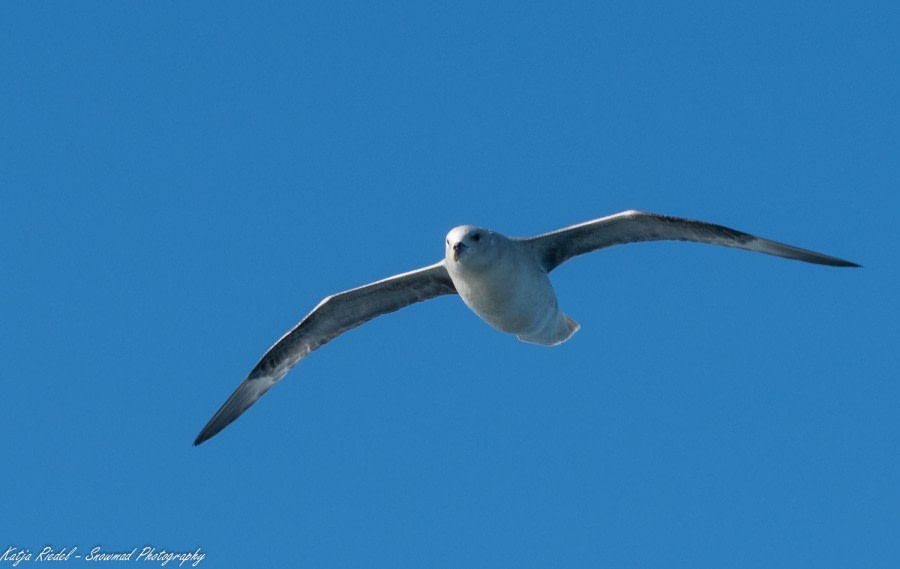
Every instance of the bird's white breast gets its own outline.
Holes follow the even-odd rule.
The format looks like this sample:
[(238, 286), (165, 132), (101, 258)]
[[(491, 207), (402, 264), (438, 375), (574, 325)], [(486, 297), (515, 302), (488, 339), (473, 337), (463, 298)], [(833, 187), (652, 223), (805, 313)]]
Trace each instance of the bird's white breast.
[(552, 320), (558, 317), (559, 310), (557, 300), (547, 274), (528, 250), (513, 241), (506, 241), (496, 245), (501, 248), (500, 253), (490, 264), (476, 269), (463, 262), (447, 261), (448, 271), (460, 296), (467, 306), (488, 324), (502, 331), (522, 336), (530, 336), (541, 330)]

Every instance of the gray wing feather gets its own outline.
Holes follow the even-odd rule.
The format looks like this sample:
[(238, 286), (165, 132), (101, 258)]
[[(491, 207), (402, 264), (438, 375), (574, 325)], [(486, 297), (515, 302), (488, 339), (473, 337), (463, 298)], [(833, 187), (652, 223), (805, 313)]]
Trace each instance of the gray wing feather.
[(705, 222), (645, 212), (631, 210), (523, 240), (534, 248), (546, 271), (550, 271), (572, 257), (599, 249), (626, 243), (665, 240), (690, 241), (739, 248), (812, 263), (835, 266), (857, 267), (857, 264), (837, 258), (769, 240), (719, 225)]
[(378, 316), (395, 311), (412, 304), (442, 295), (457, 293), (442, 261), (433, 265), (392, 277), (327, 297), (293, 328), (278, 340), (263, 356), (255, 367), (206, 425), (194, 441), (194, 445), (198, 445), (215, 435), (235, 420), (276, 383), (295, 365), (310, 353), (341, 334)]

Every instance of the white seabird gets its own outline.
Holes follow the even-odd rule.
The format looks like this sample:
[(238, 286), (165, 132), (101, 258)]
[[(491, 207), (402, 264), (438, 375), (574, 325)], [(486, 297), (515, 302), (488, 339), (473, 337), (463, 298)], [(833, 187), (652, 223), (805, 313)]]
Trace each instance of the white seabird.
[(453, 228), (446, 237), (444, 259), (434, 264), (327, 297), (273, 345), (197, 436), (194, 445), (198, 445), (216, 434), (236, 419), (307, 355), (339, 335), (376, 317), (440, 295), (458, 293), (466, 305), (492, 327), (517, 336), (520, 340), (550, 346), (566, 342), (580, 326), (561, 311), (548, 276), (553, 269), (574, 256), (625, 243), (665, 240), (690, 241), (739, 248), (817, 264), (846, 267), (859, 267), (855, 263), (762, 238), (710, 223), (631, 210), (529, 238), (512, 238), (491, 230), (467, 225)]

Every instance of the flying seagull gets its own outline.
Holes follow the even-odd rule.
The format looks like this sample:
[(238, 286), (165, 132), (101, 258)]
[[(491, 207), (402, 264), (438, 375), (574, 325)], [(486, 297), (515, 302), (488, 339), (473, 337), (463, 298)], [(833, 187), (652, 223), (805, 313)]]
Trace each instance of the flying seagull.
[(198, 445), (217, 434), (241, 415), (304, 357), (341, 334), (376, 317), (437, 296), (457, 293), (474, 313), (494, 328), (515, 335), (522, 341), (551, 346), (565, 342), (580, 328), (579, 324), (561, 311), (548, 274), (571, 257), (619, 244), (664, 240), (690, 241), (744, 249), (817, 264), (844, 267), (859, 267), (855, 263), (762, 238), (712, 223), (631, 210), (533, 237), (513, 238), (488, 229), (466, 225), (453, 228), (446, 237), (444, 259), (434, 264), (327, 297), (271, 347), (198, 435), (193, 445)]

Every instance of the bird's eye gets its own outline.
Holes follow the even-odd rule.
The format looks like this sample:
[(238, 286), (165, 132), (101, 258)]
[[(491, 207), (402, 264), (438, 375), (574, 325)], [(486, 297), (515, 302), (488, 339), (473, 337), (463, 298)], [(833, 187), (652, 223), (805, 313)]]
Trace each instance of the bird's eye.
[(481, 233), (477, 233), (473, 235), (473, 241), (479, 241), (481, 237)]

